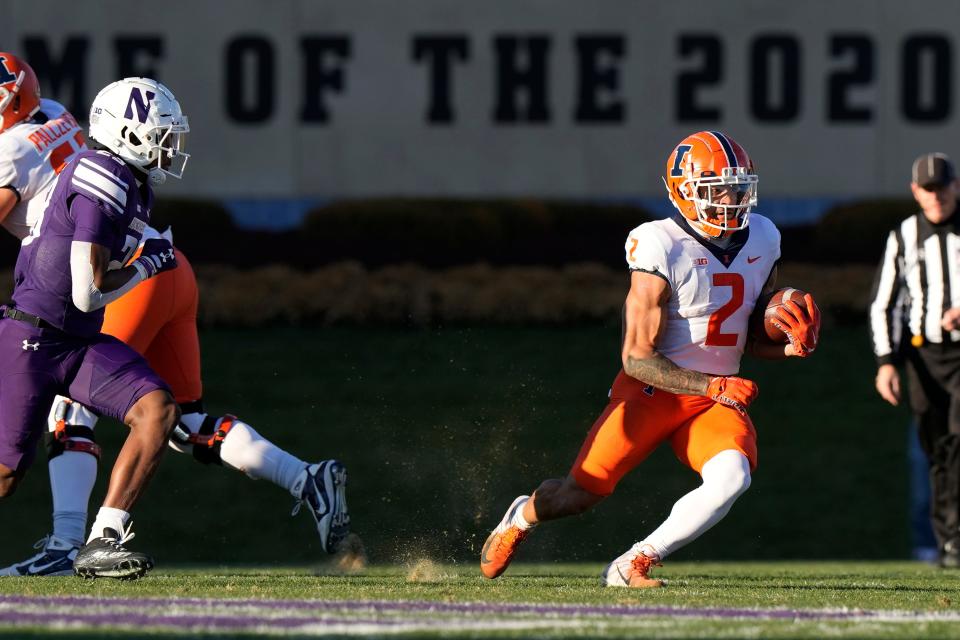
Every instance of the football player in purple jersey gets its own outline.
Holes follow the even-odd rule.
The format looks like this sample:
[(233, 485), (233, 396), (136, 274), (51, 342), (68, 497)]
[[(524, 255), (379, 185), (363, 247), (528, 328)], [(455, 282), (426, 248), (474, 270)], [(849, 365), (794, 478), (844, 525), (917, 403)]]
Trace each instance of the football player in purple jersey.
[(81, 152), (60, 173), (44, 210), (23, 243), (16, 265), (13, 306), (4, 308), (0, 326), (0, 455), (0, 497), (12, 494), (33, 460), (37, 441), (44, 431), (50, 405), (57, 394), (67, 395), (99, 413), (123, 421), (131, 429), (113, 468), (107, 494), (86, 542), (73, 562), (76, 573), (86, 577), (137, 578), (153, 568), (150, 556), (129, 550), (124, 545), (132, 536), (129, 513), (155, 470), (180, 413), (168, 387), (132, 348), (100, 332), (105, 306), (145, 280), (177, 266), (173, 248), (165, 238), (152, 238), (143, 243), (141, 255), (130, 263), (146, 227), (153, 202), (152, 186), (162, 184), (168, 175), (180, 178), (188, 156), (182, 149), (189, 124), (172, 92), (155, 80), (132, 77), (109, 85), (96, 96), (90, 114), (90, 137), (105, 148)]
[[(346, 467), (334, 458), (310, 464), (273, 444), (250, 425), (233, 415), (208, 415), (203, 408), (200, 349), (196, 323), (198, 298), (197, 280), (186, 255), (175, 249), (177, 267), (139, 284), (106, 306), (101, 333), (114, 336), (144, 356), (149, 366), (167, 383), (182, 412), (169, 444), (175, 451), (191, 454), (199, 463), (234, 469), (253, 479), (265, 479), (290, 492), (296, 501), (294, 513), (305, 507), (314, 518), (322, 549), (333, 554), (349, 531), (349, 514), (345, 499)], [(60, 172), (86, 147), (80, 125), (62, 104), (41, 97), (36, 75), (27, 63), (14, 54), (1, 51), (0, 94), (9, 98), (0, 102), (0, 224), (22, 242), (39, 221)], [(79, 403), (58, 394), (50, 410), (45, 438), (53, 503), (53, 531), (33, 546), (39, 553), (0, 569), (0, 576), (58, 576), (74, 574), (74, 559), (86, 539), (87, 510), (101, 452), (93, 432), (100, 416)], [(154, 123), (115, 119), (105, 124), (132, 129), (133, 135), (147, 137)], [(162, 237), (173, 243), (172, 233), (146, 228), (140, 242)], [(105, 133), (100, 138), (118, 140), (122, 136)]]

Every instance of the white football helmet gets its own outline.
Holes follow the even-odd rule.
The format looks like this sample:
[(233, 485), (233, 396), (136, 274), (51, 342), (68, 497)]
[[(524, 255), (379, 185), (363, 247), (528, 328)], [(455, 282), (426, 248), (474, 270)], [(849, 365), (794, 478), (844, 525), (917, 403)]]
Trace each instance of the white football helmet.
[(164, 184), (167, 175), (181, 179), (189, 154), (184, 152), (186, 134), (189, 130), (188, 120), (171, 91), (159, 82), (146, 78), (131, 77), (112, 83), (101, 90), (92, 102), (89, 120), (89, 136), (119, 156), (125, 161), (142, 169), (153, 185)]

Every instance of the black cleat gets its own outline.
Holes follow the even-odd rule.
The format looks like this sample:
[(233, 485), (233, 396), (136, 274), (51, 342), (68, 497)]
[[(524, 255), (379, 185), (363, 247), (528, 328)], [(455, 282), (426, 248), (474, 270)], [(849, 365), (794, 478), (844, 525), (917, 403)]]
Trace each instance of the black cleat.
[(143, 576), (155, 566), (152, 558), (145, 554), (128, 550), (122, 545), (134, 537), (129, 525), (122, 535), (109, 528), (104, 529), (104, 536), (91, 540), (81, 547), (75, 558), (73, 567), (76, 575), (89, 579), (100, 577), (107, 577), (125, 580), (134, 580)]

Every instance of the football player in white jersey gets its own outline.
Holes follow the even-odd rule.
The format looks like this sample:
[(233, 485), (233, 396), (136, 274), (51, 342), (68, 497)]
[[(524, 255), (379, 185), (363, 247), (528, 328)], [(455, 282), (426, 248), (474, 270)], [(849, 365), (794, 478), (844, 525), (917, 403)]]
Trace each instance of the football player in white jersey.
[[(345, 497), (346, 467), (334, 459), (309, 465), (261, 436), (253, 427), (233, 416), (211, 416), (203, 410), (199, 346), (196, 323), (198, 293), (195, 275), (185, 256), (176, 249), (177, 267), (140, 284), (107, 306), (102, 332), (115, 336), (145, 356), (150, 366), (167, 382), (183, 412), (170, 444), (177, 452), (190, 453), (201, 463), (221, 465), (242, 471), (251, 478), (265, 478), (290, 492), (296, 500), (294, 513), (304, 504), (315, 519), (322, 548), (331, 554), (350, 529)], [(23, 240), (40, 217), (58, 174), (85, 146), (84, 136), (74, 117), (58, 102), (41, 98), (36, 76), (28, 64), (10, 53), (0, 53), (0, 221), (11, 234)], [(84, 539), (89, 498), (95, 481), (100, 451), (93, 435), (98, 416), (82, 405), (59, 396), (50, 412), (47, 448), (54, 505), (53, 531), (36, 545), (40, 552), (0, 570), (0, 576), (67, 575), (73, 573), (73, 561)], [(130, 87), (153, 80), (129, 79), (110, 85), (122, 101), (129, 95)], [(147, 226), (143, 240), (162, 236)], [(161, 86), (146, 86), (159, 95)]]
[(57, 175), (79, 152), (86, 149), (83, 133), (75, 118), (58, 102), (41, 98), (39, 84), (32, 68), (12, 54), (0, 52), (0, 156), (0, 222), (12, 234), (21, 239), (26, 237), (45, 206), (45, 196), (49, 193)]
[(516, 497), (481, 551), (481, 573), (491, 579), (504, 573), (517, 549), (537, 523), (584, 512), (612, 493), (618, 481), (663, 442), (668, 442), (680, 461), (701, 475), (702, 485), (678, 500), (665, 521), (606, 567), (601, 577), (604, 586), (661, 587), (662, 583), (648, 574), (663, 558), (700, 536), (725, 516), (736, 499), (748, 488), (757, 462), (756, 432), (745, 410), (758, 393), (756, 383), (736, 376), (744, 350), (764, 359), (808, 356), (816, 347), (820, 313), (808, 293), (803, 306), (791, 302), (781, 321), (790, 343), (783, 345), (753, 341), (748, 334), (748, 320), (760, 294), (774, 290), (781, 235), (769, 219), (751, 212), (757, 201), (757, 174), (744, 148), (721, 132), (704, 131), (688, 136), (675, 147), (668, 159), (664, 181), (670, 198), (678, 211), (673, 217), (640, 225), (629, 234), (625, 249), (632, 282), (624, 307), (625, 328), (621, 371), (613, 383), (608, 404), (591, 429), (567, 477), (545, 481), (529, 496)]

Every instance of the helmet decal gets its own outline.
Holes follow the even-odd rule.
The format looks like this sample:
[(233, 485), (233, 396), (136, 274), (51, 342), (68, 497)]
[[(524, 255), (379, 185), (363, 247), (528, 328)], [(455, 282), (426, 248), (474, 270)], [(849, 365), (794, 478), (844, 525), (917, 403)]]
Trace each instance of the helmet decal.
[(155, 97), (155, 93), (148, 90), (143, 91), (138, 87), (134, 86), (131, 90), (124, 115), (128, 119), (133, 119), (133, 107), (136, 106), (137, 120), (142, 123), (146, 122), (150, 104)]
[(736, 155), (728, 138), (722, 133), (715, 131), (709, 131), (708, 133), (715, 137), (720, 144), (726, 156), (729, 166), (734, 167), (738, 166)]
[(7, 62), (7, 57), (0, 55), (0, 84), (5, 84), (17, 80), (17, 75), (12, 72), (8, 67)]
[(683, 175), (681, 167), (684, 157), (692, 147), (692, 145), (680, 144), (676, 150), (676, 157), (670, 173), (671, 177), (679, 177)]

